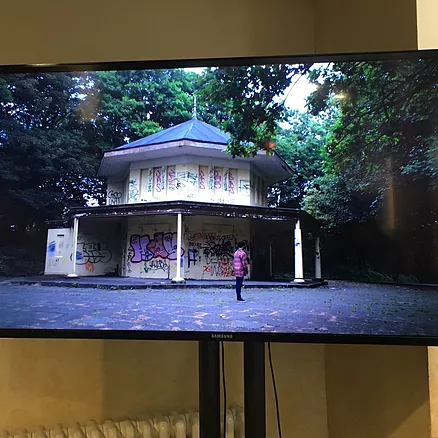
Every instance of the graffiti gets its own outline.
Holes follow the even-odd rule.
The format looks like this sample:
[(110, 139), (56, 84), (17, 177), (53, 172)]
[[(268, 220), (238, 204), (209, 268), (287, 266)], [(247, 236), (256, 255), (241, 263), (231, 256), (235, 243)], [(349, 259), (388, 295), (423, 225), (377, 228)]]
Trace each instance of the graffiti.
[(209, 170), (209, 190), (213, 190), (214, 188), (214, 167), (210, 167)]
[(234, 275), (233, 265), (231, 259), (226, 257), (221, 257), (216, 262), (209, 265), (203, 265), (203, 273), (208, 273), (212, 276), (229, 277)]
[(171, 167), (171, 168), (168, 169), (168, 186), (169, 190), (174, 191), (176, 187), (176, 180), (175, 169)]
[(132, 273), (132, 268), (131, 261), (134, 256), (134, 252), (132, 248), (133, 247), (129, 247), (127, 251), (126, 258), (127, 261), (126, 266), (126, 270), (128, 274)]
[(56, 248), (56, 243), (55, 241), (51, 241), (48, 245), (48, 249), (47, 250), (48, 256), (53, 257), (55, 256)]
[(176, 187), (179, 189), (183, 187), (185, 187), (186, 177), (186, 172), (178, 172), (176, 175)]
[(225, 235), (219, 235), (215, 233), (196, 233), (188, 236), (188, 268), (202, 262), (201, 266), (203, 274), (212, 277), (230, 277), (234, 275), (233, 266), (233, 258), (237, 241), (237, 237), (231, 234)]
[(117, 205), (121, 204), (121, 200), (123, 195), (122, 192), (114, 191), (110, 190), (108, 194), (108, 205)]
[(165, 191), (166, 189), (166, 183), (167, 173), (167, 169), (166, 167), (162, 167), (161, 171), (162, 181), (161, 185), (162, 191)]
[(194, 248), (188, 250), (188, 268), (190, 268), (192, 264), (195, 266), (199, 256), (199, 250)]
[(78, 243), (78, 250), (76, 254), (76, 263), (79, 265), (87, 265), (88, 262), (93, 264), (100, 263), (107, 263), (111, 261), (112, 257), (112, 253), (105, 243)]
[(170, 264), (167, 260), (163, 260), (157, 259), (159, 260), (153, 260), (145, 263), (144, 266), (144, 271), (145, 273), (161, 271), (167, 274), (168, 274), (170, 268)]
[(156, 172), (155, 183), (155, 188), (156, 192), (161, 192), (162, 190), (162, 176), (161, 169), (156, 169), (155, 174)]
[(217, 190), (222, 188), (222, 176), (219, 170), (217, 169), (215, 169), (214, 172), (214, 189), (218, 189)]
[(230, 171), (229, 176), (229, 193), (231, 194), (235, 194), (235, 188), (234, 177), (232, 173)]
[(223, 185), (224, 191), (226, 191), (226, 193), (229, 189), (229, 169), (226, 169), (225, 174), (224, 172)]
[(245, 194), (249, 194), (251, 188), (249, 180), (240, 180), (239, 188), (242, 193)]
[(191, 172), (187, 172), (187, 182), (193, 186), (197, 186), (198, 182), (198, 174), (196, 173)]
[(198, 175), (199, 174), (188, 171), (183, 171), (185, 172), (178, 172), (176, 177), (177, 183), (176, 181), (177, 188), (180, 188), (188, 186), (186, 185), (197, 186), (198, 182)]
[(93, 263), (89, 261), (86, 263), (85, 264), (85, 269), (90, 272), (94, 272), (95, 268), (94, 267), (94, 263)]
[(206, 188), (205, 183), (206, 179), (205, 177), (205, 173), (201, 170), (199, 174), (199, 188), (203, 190)]
[[(177, 237), (176, 233), (161, 233), (154, 233), (154, 238), (151, 240), (149, 235), (132, 235), (130, 242), (133, 252), (130, 261), (133, 263), (139, 263), (142, 261), (149, 261), (155, 258), (159, 257), (163, 259), (173, 260), (177, 260)], [(181, 247), (181, 257), (184, 253), (184, 251)]]
[(232, 258), (235, 250), (235, 241), (236, 239), (232, 236), (218, 236), (215, 234), (211, 233), (205, 235), (205, 244), (203, 247), (204, 251), (203, 252), (206, 259), (207, 265), (211, 259), (216, 258), (220, 258), (227, 257)]
[(139, 194), (139, 190), (137, 185), (137, 181), (134, 179), (133, 179), (129, 181), (129, 193), (128, 197), (129, 203), (134, 203), (138, 202)]
[(153, 183), (153, 169), (149, 169), (148, 173), (147, 188), (148, 193), (152, 193)]
[(60, 259), (58, 258), (49, 258), (48, 261), (47, 266), (50, 267), (58, 267), (59, 265)]

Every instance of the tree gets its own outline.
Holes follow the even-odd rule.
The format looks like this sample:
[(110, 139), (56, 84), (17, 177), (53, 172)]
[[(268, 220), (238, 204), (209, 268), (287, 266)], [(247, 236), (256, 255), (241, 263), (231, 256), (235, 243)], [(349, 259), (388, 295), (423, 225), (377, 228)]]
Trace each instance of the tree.
[(269, 65), (260, 65), (236, 67), (215, 68), (211, 69), (205, 74), (202, 88), (199, 92), (200, 98), (214, 108), (218, 109), (216, 119), (220, 124), (222, 129), (230, 134), (231, 138), (227, 150), (233, 157), (237, 156), (246, 157), (253, 156), (261, 149), (266, 149), (267, 144), (274, 139), (278, 129), (278, 123), (286, 118), (287, 112), (282, 97), (289, 86), (294, 75), (304, 75), (309, 69), (311, 65), (298, 65), (273, 64)]
[[(384, 61), (336, 63), (328, 67), (310, 72), (310, 78), (319, 84), (317, 91), (310, 96), (310, 105), (314, 115), (327, 109), (337, 100), (339, 108), (339, 116), (327, 140), (324, 178), (319, 181), (322, 191), (311, 190), (305, 204), (306, 208), (320, 217), (325, 217), (332, 227), (341, 226), (349, 221), (357, 224), (361, 221), (374, 221), (375, 232), (384, 229), (394, 247), (392, 257), (400, 261), (397, 267), (400, 272), (414, 274), (426, 281), (433, 281), (438, 259), (433, 243), (438, 237), (437, 221), (438, 209), (437, 203), (438, 173), (437, 149), (438, 97), (435, 86), (438, 82), (438, 63), (433, 59), (405, 59)], [(387, 225), (387, 217), (393, 218)]]
[(334, 96), (339, 100), (340, 113), (337, 123), (327, 141), (327, 151), (331, 166), (362, 186), (374, 187), (380, 194), (386, 188), (389, 181), (398, 183), (429, 178), (431, 183), (436, 184), (437, 163), (433, 156), (436, 152), (435, 140), (438, 117), (438, 96), (436, 89), (438, 74), (438, 64), (434, 59), (367, 62), (354, 62), (334, 64), (331, 68), (311, 72), (310, 76), (313, 81), (323, 80), (322, 84), (309, 100), (314, 114), (326, 109)]
[(325, 120), (321, 118), (313, 117), (307, 113), (302, 113), (294, 112), (290, 114), (288, 121), (290, 128), (281, 130), (276, 137), (276, 151), (286, 162), (292, 169), (292, 175), (288, 180), (277, 183), (270, 187), (268, 193), (268, 198), (269, 204), (273, 206), (285, 204), (299, 208), (301, 207), (307, 192), (313, 181), (317, 178), (322, 175), (323, 167), (323, 154), (326, 136), (330, 125), (330, 120)]
[(1, 201), (7, 213), (2, 220), (21, 229), (36, 222), (40, 224), (47, 218), (60, 217), (67, 205), (84, 205), (86, 201), (84, 197), (86, 186), (90, 195), (99, 196), (102, 192), (93, 182), (100, 156), (84, 139), (77, 116), (77, 82), (71, 73), (50, 73), (46, 74), (18, 74), (0, 77), (0, 160)]
[(89, 135), (88, 141), (96, 144), (102, 150), (111, 150), (127, 142), (136, 140), (190, 119), (192, 114), (194, 89), (193, 82), (196, 78), (196, 73), (175, 69), (173, 70), (138, 70), (102, 71), (90, 73), (83, 85), (83, 91), (86, 97), (81, 104), (84, 122), (88, 124)]

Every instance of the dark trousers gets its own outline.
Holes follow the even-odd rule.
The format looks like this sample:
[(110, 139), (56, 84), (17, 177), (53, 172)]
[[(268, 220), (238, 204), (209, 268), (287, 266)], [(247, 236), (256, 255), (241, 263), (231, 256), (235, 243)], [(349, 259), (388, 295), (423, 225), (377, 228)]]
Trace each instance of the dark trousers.
[(237, 298), (240, 298), (241, 296), (241, 291), (244, 278), (245, 277), (236, 277), (236, 290)]

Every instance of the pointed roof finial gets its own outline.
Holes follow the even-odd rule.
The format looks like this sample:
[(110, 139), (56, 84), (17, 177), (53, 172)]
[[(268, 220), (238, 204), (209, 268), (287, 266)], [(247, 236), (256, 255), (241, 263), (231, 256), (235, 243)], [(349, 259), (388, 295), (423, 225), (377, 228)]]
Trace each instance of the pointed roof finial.
[(194, 98), (193, 113), (193, 118), (196, 119), (197, 117), (197, 101), (196, 94), (194, 94)]

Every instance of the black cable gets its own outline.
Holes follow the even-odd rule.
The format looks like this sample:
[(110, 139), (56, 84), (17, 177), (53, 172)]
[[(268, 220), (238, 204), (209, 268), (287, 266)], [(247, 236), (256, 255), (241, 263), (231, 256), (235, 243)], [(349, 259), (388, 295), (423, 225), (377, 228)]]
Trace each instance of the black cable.
[(224, 343), (225, 342), (221, 341), (221, 349), (222, 369), (223, 391), (223, 411), (224, 409), (223, 416), (223, 438), (226, 438), (226, 428), (227, 406), (226, 390), (225, 371), (225, 358), (224, 347)]
[(274, 392), (276, 409), (277, 421), (277, 423), (279, 438), (282, 438), (281, 426), (279, 409), (278, 396), (276, 386), (274, 371), (272, 363), (271, 347), (271, 343), (269, 341), (268, 344), (268, 351), (269, 361), (271, 373)]

